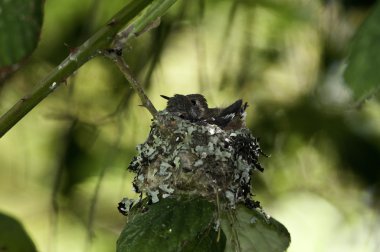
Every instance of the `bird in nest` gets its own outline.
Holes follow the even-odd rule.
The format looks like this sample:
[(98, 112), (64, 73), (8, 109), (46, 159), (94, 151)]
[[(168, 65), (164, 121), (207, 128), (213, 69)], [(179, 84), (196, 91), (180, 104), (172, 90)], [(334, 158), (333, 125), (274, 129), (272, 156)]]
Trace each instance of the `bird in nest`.
[(163, 95), (160, 96), (167, 100), (167, 104), (166, 111), (167, 111), (185, 120), (188, 120), (192, 122), (205, 122), (211, 124), (217, 125), (224, 130), (236, 130), (245, 127), (245, 119), (246, 113), (245, 111), (249, 104), (243, 102), (241, 99), (238, 100), (226, 107), (222, 108), (214, 107), (216, 108), (209, 108), (207, 101), (203, 95), (199, 94), (194, 94), (184, 95), (176, 94), (172, 97), (170, 97)]

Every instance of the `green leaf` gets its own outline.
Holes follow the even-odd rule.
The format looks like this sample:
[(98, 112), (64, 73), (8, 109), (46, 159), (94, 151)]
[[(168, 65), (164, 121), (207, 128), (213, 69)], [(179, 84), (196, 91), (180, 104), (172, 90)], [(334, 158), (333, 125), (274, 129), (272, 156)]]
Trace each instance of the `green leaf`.
[(222, 229), (220, 229), (216, 231), (212, 228), (208, 228), (194, 240), (191, 242), (187, 243), (185, 247), (180, 251), (182, 252), (186, 252), (203, 251), (207, 252), (211, 251), (216, 252), (220, 251), (221, 252), (225, 251), (226, 241), (226, 237)]
[(134, 211), (138, 212), (128, 217), (129, 219), (117, 242), (117, 252), (132, 251), (146, 252), (155, 251), (164, 251), (168, 252), (175, 251), (195, 251), (199, 252), (216, 251), (224, 251), (226, 239), (222, 232), (217, 242), (217, 233), (214, 229), (214, 218), (215, 206), (211, 203), (201, 198), (183, 199), (168, 198), (160, 200), (157, 204), (148, 205), (148, 210), (142, 213), (141, 208), (135, 207)]
[(240, 251), (250, 251), (281, 252), (286, 250), (290, 244), (290, 235), (286, 228), (283, 225), (273, 218), (267, 217), (262, 213), (256, 210), (249, 209), (244, 206), (239, 206), (236, 210), (236, 215), (232, 224), (232, 226), (230, 221), (224, 218), (222, 222), (222, 228), (226, 234), (226, 236), (232, 238), (227, 240), (226, 251), (235, 251), (234, 238), (235, 240), (234, 232), (238, 238), (238, 243), (240, 243)]
[(4, 214), (0, 213), (0, 251), (24, 252), (25, 251), (37, 251), (36, 248), (31, 239), (26, 232), (20, 222), (13, 218)]
[(43, 14), (43, 0), (0, 0), (0, 73), (10, 71), (9, 66), (19, 62), (34, 51), (37, 45), (42, 24)]
[(380, 2), (377, 3), (372, 12), (367, 18), (359, 29), (354, 38), (348, 60), (348, 65), (344, 74), (346, 81), (352, 90), (356, 98), (360, 98), (371, 93), (380, 87), (380, 73), (379, 69), (380, 63), (380, 31), (379, 27), (380, 21)]

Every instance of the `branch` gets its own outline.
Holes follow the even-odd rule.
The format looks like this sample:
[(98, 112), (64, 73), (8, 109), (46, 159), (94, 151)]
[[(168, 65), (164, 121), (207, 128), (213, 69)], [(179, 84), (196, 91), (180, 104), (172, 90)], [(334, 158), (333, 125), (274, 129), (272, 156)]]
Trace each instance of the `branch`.
[(129, 39), (133, 37), (137, 37), (142, 34), (146, 32), (159, 26), (161, 17), (177, 0), (159, 0), (161, 1), (156, 1), (151, 4), (143, 15), (139, 17), (130, 25), (125, 29), (117, 34), (112, 44), (112, 47), (104, 52), (104, 55), (114, 61), (127, 80), (128, 80), (134, 90), (136, 91), (140, 98), (143, 107), (147, 108), (153, 117), (158, 113), (154, 106), (150, 100), (146, 95), (140, 83), (134, 78), (132, 73), (122, 56), (122, 51)]
[(136, 16), (154, 0), (136, 0), (128, 4), (113, 17), (97, 32), (73, 52), (59, 65), (49, 73), (47, 77), (40, 82), (37, 89), (30, 94), (23, 97), (10, 109), (0, 117), (0, 138), (30, 111), (45, 98), (63, 83), (74, 72), (81, 66), (89, 60), (98, 54), (98, 52), (110, 46), (110, 45), (117, 33), (124, 25), (132, 20)]
[(119, 69), (124, 75), (125, 77), (129, 82), (134, 90), (136, 91), (140, 98), (143, 107), (147, 108), (152, 115), (154, 117), (157, 113), (157, 111), (154, 106), (146, 95), (138, 81), (135, 79), (124, 59), (122, 56), (118, 56), (114, 57), (110, 57), (116, 64)]

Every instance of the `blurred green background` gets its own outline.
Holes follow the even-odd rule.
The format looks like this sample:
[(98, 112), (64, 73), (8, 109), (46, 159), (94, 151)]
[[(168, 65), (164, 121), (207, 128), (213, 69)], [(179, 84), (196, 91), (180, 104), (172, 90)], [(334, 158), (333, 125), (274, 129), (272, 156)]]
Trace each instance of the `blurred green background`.
[[(163, 18), (160, 27), (130, 42), (124, 54), (131, 68), (141, 82), (157, 109), (164, 110), (165, 102), (159, 95), (203, 93), (211, 106), (225, 106), (240, 98), (249, 103), (247, 121), (254, 135), (260, 138), (262, 149), (272, 156), (260, 159), (265, 167), (264, 173), (255, 173), (252, 181), (255, 198), (261, 202), (266, 212), (277, 219), (287, 227), (292, 237), (290, 252), (309, 251), (380, 251), (379, 189), (380, 185), (380, 106), (378, 93), (366, 102), (358, 105), (342, 77), (351, 43), (358, 28), (376, 5), (376, 1), (292, 0), (198, 0), (194, 1), (178, 1)], [(139, 100), (123, 77), (109, 60), (97, 57), (82, 67), (51, 95), (35, 108), (0, 140), (0, 211), (16, 217), (23, 225), (40, 251), (114, 251), (116, 240), (126, 220), (116, 209), (117, 204), (124, 196), (135, 197), (131, 183), (133, 175), (125, 170), (135, 152), (135, 146), (145, 140), (148, 134), (151, 117), (147, 110), (139, 106)], [(71, 49), (79, 45), (110, 18), (127, 1), (71, 0), (47, 0), (41, 37), (38, 47), (22, 68), (0, 84), (0, 112), (5, 112), (20, 98), (34, 89), (36, 84), (66, 57)]]

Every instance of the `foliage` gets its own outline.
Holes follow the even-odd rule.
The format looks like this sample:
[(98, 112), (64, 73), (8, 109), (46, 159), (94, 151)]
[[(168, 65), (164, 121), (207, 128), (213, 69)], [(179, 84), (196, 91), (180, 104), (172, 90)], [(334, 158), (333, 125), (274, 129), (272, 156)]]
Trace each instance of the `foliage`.
[[(224, 1), (178, 1), (161, 20), (160, 26), (137, 38), (130, 39), (124, 52), (125, 59), (159, 109), (165, 106), (159, 95), (203, 93), (213, 106), (222, 106), (240, 98), (248, 102), (247, 117), (249, 126), (270, 158), (264, 159), (265, 173), (254, 181), (253, 193), (262, 203), (265, 210), (284, 224), (292, 235), (291, 251), (323, 251), (327, 248), (345, 251), (377, 251), (376, 238), (380, 235), (379, 218), (375, 210), (379, 205), (380, 121), (379, 117), (377, 55), (379, 3), (370, 8), (375, 1), (365, 1), (367, 5), (348, 4), (356, 1), (274, 1), (270, 0)], [(13, 55), (7, 66), (0, 65), (0, 108), (2, 115), (26, 93), (33, 93), (34, 86), (46, 85), (44, 93), (33, 105), (41, 103), (0, 140), (0, 187), (1, 211), (13, 212), (27, 229), (40, 251), (46, 248), (46, 232), (51, 233), (58, 251), (114, 251), (115, 234), (123, 228), (124, 220), (117, 212), (115, 204), (126, 194), (130, 196), (132, 175), (121, 175), (134, 154), (135, 145), (144, 141), (149, 131), (150, 115), (142, 108), (120, 72), (107, 60), (87, 54), (57, 79), (45, 78), (57, 73), (64, 56), (69, 59), (80, 45), (104, 26), (125, 3), (120, 1), (70, 1), (50, 0), (45, 2), (44, 24), (40, 35), (43, 3), (15, 13), (0, 11), (0, 62)], [(237, 230), (254, 236), (258, 234), (250, 222), (240, 221), (242, 225)], [(20, 22), (24, 10), (36, 15), (34, 22)], [(0, 1), (0, 6), (15, 7), (20, 3), (37, 1)], [(4, 49), (3, 39), (12, 39), (12, 50)], [(364, 96), (373, 98), (357, 106), (351, 106)], [(231, 232), (224, 226), (228, 249)], [(56, 81), (60, 89), (53, 93), (49, 88)], [(34, 26), (25, 32), (20, 24)], [(250, 241), (243, 238), (242, 245), (251, 246)], [(260, 230), (266, 233), (265, 218)], [(13, 21), (10, 25), (2, 26), (4, 20)], [(250, 213), (240, 212), (245, 221)], [(127, 1), (128, 6), (138, 1)], [(20, 35), (30, 36), (27, 41)], [(276, 245), (270, 242), (261, 246)]]
[[(256, 209), (249, 209), (243, 206), (239, 206), (236, 210), (231, 213), (236, 215), (232, 217), (233, 222), (227, 220), (229, 218), (225, 216), (222, 223), (222, 228), (225, 232), (227, 237), (233, 237), (233, 233), (236, 232), (241, 247), (241, 251), (270, 251), (275, 252), (286, 251), (290, 244), (290, 235), (287, 229), (279, 222), (275, 219), (267, 215), (263, 211)], [(233, 239), (229, 239), (226, 247), (226, 251), (234, 251)]]
[(215, 206), (206, 200), (201, 198), (189, 199), (184, 198), (180, 199), (171, 198), (167, 198), (156, 204), (140, 206), (142, 205), (137, 205), (130, 216), (128, 216), (128, 221), (119, 238), (117, 244), (117, 252), (128, 251), (171, 251), (224, 251), (226, 238), (223, 232), (217, 237), (218, 232), (214, 227), (214, 214)]
[(380, 4), (378, 2), (367, 19), (360, 28), (354, 38), (350, 55), (348, 59), (348, 65), (345, 74), (346, 79), (352, 90), (355, 96), (360, 98), (373, 94), (374, 91), (379, 92), (380, 88), (380, 74), (377, 67), (380, 65), (380, 46), (379, 42), (380, 38), (380, 30), (378, 26), (380, 22)]
[[(222, 220), (217, 220), (216, 216), (216, 206), (204, 199), (200, 198), (182, 198), (177, 199), (173, 198), (162, 199), (158, 204), (147, 205), (146, 202), (142, 205), (136, 205), (128, 217), (128, 220), (118, 240), (117, 247), (117, 251), (150, 251), (154, 250), (163, 251), (197, 251), (201, 252), (214, 251), (235, 251), (235, 242), (239, 243), (242, 251), (285, 251), (290, 242), (290, 235), (284, 226), (261, 211), (249, 209), (243, 206), (239, 206), (236, 210), (220, 210), (224, 212)], [(234, 233), (237, 233), (238, 241), (235, 241)], [(227, 216), (232, 214), (232, 220)], [(222, 227), (216, 224), (222, 222)]]
[[(25, 0), (7, 1), (0, 1), (0, 34), (2, 34), (0, 41), (0, 83), (5, 76), (19, 68), (18, 64), (33, 52), (36, 47), (39, 40), (39, 36), (41, 29), (43, 16), (42, 12), (43, 8), (43, 2), (40, 0), (32, 0), (34, 1)], [(22, 16), (18, 14), (22, 12)]]
[(20, 222), (14, 218), (4, 214), (0, 213), (0, 251), (6, 251), (19, 252), (28, 251), (32, 252), (37, 250), (31, 239), (25, 230)]

